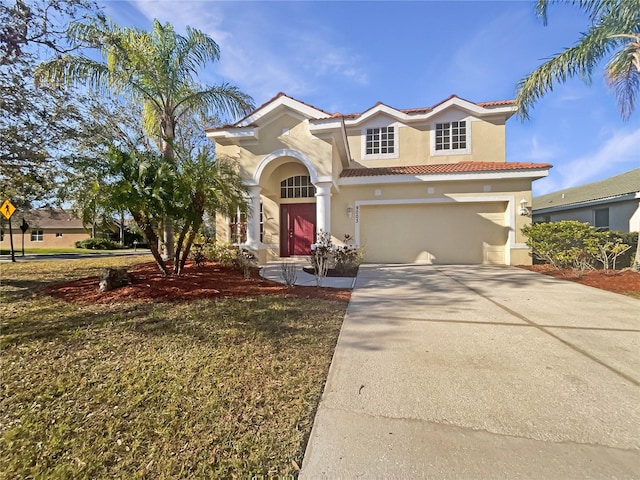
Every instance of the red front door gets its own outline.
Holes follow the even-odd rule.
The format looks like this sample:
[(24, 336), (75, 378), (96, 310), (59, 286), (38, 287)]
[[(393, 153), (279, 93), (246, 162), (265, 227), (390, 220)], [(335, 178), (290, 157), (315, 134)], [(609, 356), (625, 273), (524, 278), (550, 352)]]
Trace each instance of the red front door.
[(312, 203), (308, 204), (289, 204), (281, 205), (281, 237), (280, 254), (282, 257), (302, 255), (309, 255), (311, 251), (310, 247), (315, 241), (316, 205)]

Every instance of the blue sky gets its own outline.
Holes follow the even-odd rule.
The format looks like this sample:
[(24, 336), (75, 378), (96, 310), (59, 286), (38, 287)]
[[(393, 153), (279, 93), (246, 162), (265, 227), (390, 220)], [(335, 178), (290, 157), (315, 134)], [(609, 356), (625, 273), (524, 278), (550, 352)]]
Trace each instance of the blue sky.
[[(205, 84), (231, 82), (252, 96), (258, 106), (281, 92), (329, 112), (353, 113), (362, 112), (379, 101), (396, 108), (415, 108), (432, 106), (453, 94), (474, 102), (514, 99), (517, 82), (545, 59), (574, 44), (588, 26), (588, 18), (576, 8), (564, 5), (551, 5), (547, 27), (535, 16), (533, 3), (522, 1), (324, 2), (166, 1), (149, 0), (129, 1), (103, 1), (105, 13), (119, 24), (148, 28), (154, 18), (172, 23), (180, 33), (187, 25), (203, 30), (221, 46), (221, 61), (203, 73), (200, 81)], [(514, 116), (507, 122), (507, 160), (515, 162), (541, 162), (554, 164), (549, 177), (534, 182), (534, 195), (606, 178), (640, 166), (640, 115), (637, 111), (626, 123), (620, 119), (614, 96), (608, 89), (601, 68), (595, 72), (590, 87), (577, 78), (559, 86), (537, 103), (528, 121), (523, 122)]]

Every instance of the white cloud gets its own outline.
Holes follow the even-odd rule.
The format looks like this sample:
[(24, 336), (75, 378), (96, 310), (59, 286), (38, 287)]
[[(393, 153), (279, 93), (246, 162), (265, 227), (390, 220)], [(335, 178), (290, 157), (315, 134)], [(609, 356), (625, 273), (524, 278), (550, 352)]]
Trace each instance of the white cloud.
[(533, 135), (530, 142), (530, 149), (524, 158), (529, 161), (536, 162), (542, 162), (549, 161), (557, 157), (559, 153), (559, 149), (553, 146), (549, 145), (542, 145), (539, 140), (537, 135)]
[(640, 128), (632, 131), (618, 131), (602, 144), (600, 148), (592, 153), (569, 160), (558, 165), (550, 171), (550, 176), (534, 183), (535, 193), (537, 195), (584, 184), (603, 179), (640, 166)]
[(188, 25), (208, 33), (221, 47), (221, 60), (214, 69), (203, 76), (203, 82), (214, 83), (225, 81), (238, 85), (245, 92), (253, 96), (259, 105), (281, 91), (293, 96), (304, 97), (324, 87), (323, 79), (339, 77), (350, 84), (365, 85), (368, 81), (367, 73), (349, 49), (330, 40), (332, 32), (310, 32), (285, 19), (272, 5), (267, 6), (252, 3), (250, 7), (242, 2), (205, 2), (199, 1), (169, 2), (143, 0), (129, 3), (141, 12), (149, 21), (157, 17), (161, 22), (169, 21), (180, 31)]

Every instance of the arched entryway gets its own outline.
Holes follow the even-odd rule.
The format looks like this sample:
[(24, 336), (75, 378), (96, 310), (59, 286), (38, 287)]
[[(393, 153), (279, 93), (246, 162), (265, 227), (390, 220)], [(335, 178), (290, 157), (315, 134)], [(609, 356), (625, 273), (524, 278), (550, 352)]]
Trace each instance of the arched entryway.
[(247, 232), (247, 244), (252, 248), (268, 250), (282, 257), (310, 254), (311, 244), (315, 242), (317, 230), (328, 230), (330, 210), (331, 183), (319, 178), (314, 165), (305, 155), (298, 151), (289, 149), (283, 149), (267, 155), (257, 167), (250, 188), (252, 212), (264, 212), (262, 221), (254, 215), (249, 216)]

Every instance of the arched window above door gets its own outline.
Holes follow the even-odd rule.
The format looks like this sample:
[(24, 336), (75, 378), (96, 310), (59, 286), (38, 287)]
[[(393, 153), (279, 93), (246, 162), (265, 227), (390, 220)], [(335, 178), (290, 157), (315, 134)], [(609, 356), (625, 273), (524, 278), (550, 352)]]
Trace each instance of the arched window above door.
[(290, 198), (303, 198), (314, 197), (316, 192), (315, 187), (312, 183), (310, 176), (305, 176), (300, 175), (296, 176), (293, 176), (286, 179), (281, 182), (281, 198), (287, 199)]

